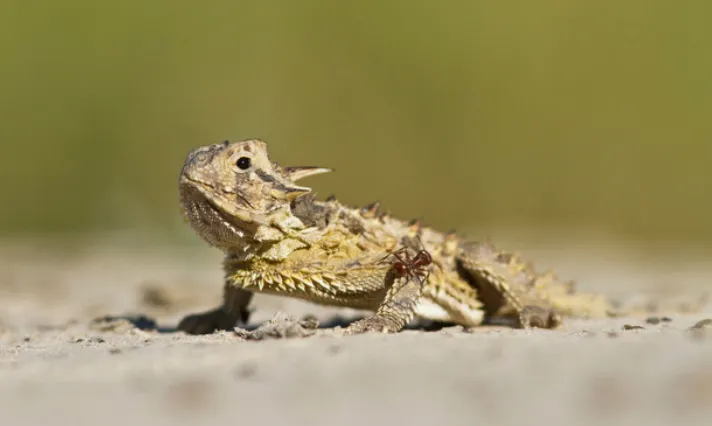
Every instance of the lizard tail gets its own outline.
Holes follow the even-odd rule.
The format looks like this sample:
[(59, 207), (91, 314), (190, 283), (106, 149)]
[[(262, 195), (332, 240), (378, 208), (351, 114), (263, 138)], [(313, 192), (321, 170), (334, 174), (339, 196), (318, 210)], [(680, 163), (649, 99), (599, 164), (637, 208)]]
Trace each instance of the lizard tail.
[(668, 297), (662, 300), (658, 299), (635, 303), (625, 307), (623, 303), (619, 303), (614, 316), (643, 316), (673, 314), (691, 314), (698, 313), (705, 309), (708, 305), (710, 300), (710, 293), (705, 291), (692, 300), (670, 300)]

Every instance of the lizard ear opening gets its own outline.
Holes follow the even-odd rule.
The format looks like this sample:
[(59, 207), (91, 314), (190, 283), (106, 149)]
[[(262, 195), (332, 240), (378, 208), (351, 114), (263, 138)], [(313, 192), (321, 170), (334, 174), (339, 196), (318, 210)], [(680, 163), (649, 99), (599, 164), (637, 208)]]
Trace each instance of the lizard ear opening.
[(306, 177), (310, 176), (330, 172), (334, 170), (330, 168), (319, 167), (313, 166), (299, 166), (297, 167), (284, 167), (283, 169), (285, 176), (293, 182)]

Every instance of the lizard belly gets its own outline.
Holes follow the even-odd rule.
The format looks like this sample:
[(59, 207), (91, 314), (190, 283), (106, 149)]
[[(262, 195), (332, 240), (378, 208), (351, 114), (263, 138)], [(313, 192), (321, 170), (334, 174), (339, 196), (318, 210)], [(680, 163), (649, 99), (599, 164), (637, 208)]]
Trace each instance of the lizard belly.
[(472, 309), (469, 305), (452, 300), (447, 303), (448, 308), (446, 309), (442, 300), (434, 300), (428, 297), (423, 297), (414, 310), (419, 318), (435, 321), (446, 322), (451, 322), (468, 327), (477, 326), (481, 324), (484, 318), (484, 311), (480, 309)]
[(452, 322), (453, 320), (449, 312), (440, 305), (431, 299), (427, 298), (423, 298), (418, 304), (415, 309), (416, 315), (423, 319), (445, 322)]

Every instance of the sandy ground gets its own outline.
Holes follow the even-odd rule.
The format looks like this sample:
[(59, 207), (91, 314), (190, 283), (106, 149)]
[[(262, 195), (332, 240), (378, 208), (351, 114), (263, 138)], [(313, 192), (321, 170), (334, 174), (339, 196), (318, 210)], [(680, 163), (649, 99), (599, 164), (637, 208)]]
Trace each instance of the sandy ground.
[[(698, 312), (684, 314), (660, 312), (648, 315), (664, 321), (646, 321), (646, 317), (568, 321), (561, 330), (516, 330), (500, 327), (485, 327), (469, 332), (457, 326), (430, 332), (415, 328), (396, 335), (339, 336), (338, 329), (321, 328), (309, 338), (245, 341), (228, 332), (207, 336), (188, 336), (173, 330), (181, 316), (215, 306), (220, 299), (220, 254), (209, 250), (123, 250), (109, 246), (91, 246), (74, 253), (14, 244), (0, 250), (0, 425), (98, 425), (261, 424), (336, 425), (387, 424), (434, 425), (513, 424), (712, 425), (712, 328), (690, 328), (712, 315), (712, 308), (707, 304)], [(634, 304), (656, 299), (671, 307), (693, 302), (711, 286), (712, 264), (685, 254), (673, 261), (667, 256), (650, 258), (608, 248), (573, 251), (561, 248), (538, 249), (524, 245), (523, 252), (543, 269), (554, 266), (562, 277), (576, 279), (580, 288), (600, 291)], [(324, 324), (345, 324), (363, 313), (321, 308), (301, 302), (257, 296), (253, 321), (256, 326), (281, 311), (300, 317), (312, 313)], [(95, 320), (107, 316), (130, 316), (133, 320)]]

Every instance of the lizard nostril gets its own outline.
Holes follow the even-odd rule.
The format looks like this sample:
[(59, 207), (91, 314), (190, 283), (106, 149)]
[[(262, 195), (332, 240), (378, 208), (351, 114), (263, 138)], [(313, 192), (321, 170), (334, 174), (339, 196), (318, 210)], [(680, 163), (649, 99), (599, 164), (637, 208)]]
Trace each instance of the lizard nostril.
[(208, 158), (208, 154), (205, 152), (200, 152), (196, 154), (195, 159), (197, 162), (202, 163), (206, 162)]

